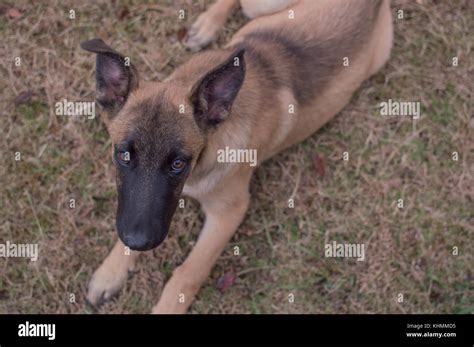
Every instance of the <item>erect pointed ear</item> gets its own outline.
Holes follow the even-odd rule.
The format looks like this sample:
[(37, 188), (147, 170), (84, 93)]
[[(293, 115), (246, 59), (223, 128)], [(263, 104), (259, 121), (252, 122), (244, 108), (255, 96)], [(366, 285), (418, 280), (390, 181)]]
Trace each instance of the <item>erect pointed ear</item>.
[(125, 57), (107, 45), (100, 39), (94, 39), (80, 43), (81, 48), (87, 51), (97, 53), (96, 62), (96, 98), (98, 103), (109, 113), (110, 117), (114, 117), (123, 106), (131, 92), (138, 87), (138, 73), (134, 66), (130, 63), (129, 59)]
[(232, 105), (244, 81), (245, 73), (244, 49), (240, 48), (230, 55), (228, 59), (205, 75), (193, 88), (191, 94), (191, 99), (194, 109), (194, 116), (199, 126), (205, 129), (211, 126), (215, 126), (226, 119), (230, 113)]

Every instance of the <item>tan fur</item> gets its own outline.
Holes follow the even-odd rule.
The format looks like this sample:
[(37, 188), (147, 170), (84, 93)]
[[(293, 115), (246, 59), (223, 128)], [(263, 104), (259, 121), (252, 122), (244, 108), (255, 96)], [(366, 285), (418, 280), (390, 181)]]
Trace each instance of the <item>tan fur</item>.
[(261, 0), (257, 1), (253, 0), (240, 0), (240, 4), (242, 8), (243, 13), (249, 18), (253, 19), (261, 16), (275, 13), (281, 11), (289, 6), (291, 6), (297, 2), (297, 0)]
[[(353, 45), (349, 67), (342, 67), (343, 56), (338, 56), (338, 47), (333, 47), (333, 54), (340, 59), (340, 66), (330, 73), (328, 82), (321, 85), (321, 90), (314, 91), (314, 98), (298, 104), (295, 90), (287, 86), (279, 86), (276, 90), (271, 81), (261, 82), (266, 72), (250, 61), (243, 85), (233, 106), (232, 115), (208, 136), (206, 146), (185, 185), (183, 192), (199, 201), (206, 216), (206, 222), (195, 247), (183, 264), (176, 269), (165, 287), (160, 300), (152, 311), (156, 313), (182, 313), (187, 310), (203, 281), (208, 277), (213, 265), (244, 218), (249, 202), (248, 186), (254, 169), (245, 164), (217, 164), (217, 150), (225, 147), (257, 149), (259, 163), (285, 148), (304, 140), (336, 115), (349, 101), (353, 92), (385, 63), (389, 56), (392, 42), (392, 26), (388, 0), (384, 0), (378, 11), (373, 27), (367, 37), (350, 37), (345, 42)], [(131, 95), (133, 104), (140, 103), (140, 99), (166, 89), (166, 94), (173, 104), (185, 103), (188, 110), (183, 117), (192, 117), (191, 106), (186, 99), (192, 85), (208, 71), (225, 59), (235, 46), (246, 40), (246, 35), (258, 32), (281, 32), (289, 36), (289, 43), (302, 37), (309, 42), (338, 40), (338, 34), (356, 20), (361, 20), (362, 12), (357, 9), (364, 1), (336, 0), (307, 0), (278, 2), (278, 7), (281, 11), (274, 14), (276, 3), (269, 1), (241, 1), (249, 15), (263, 16), (250, 22), (235, 35), (225, 50), (200, 53), (175, 71), (165, 82), (150, 85), (147, 91), (139, 89)], [(126, 273), (137, 256), (124, 256), (119, 249), (124, 246), (119, 243), (109, 257), (97, 271), (90, 285), (88, 299), (95, 302), (100, 295), (109, 296), (123, 283)], [(271, 58), (281, 68), (278, 72), (280, 79), (291, 78), (291, 71), (286, 68), (289, 57), (273, 43), (262, 40), (259, 47), (272, 51)], [(220, 0), (197, 20), (208, 25), (219, 14), (228, 14), (235, 5), (235, 0)], [(110, 126), (109, 130), (114, 141), (120, 140), (127, 127), (133, 126), (133, 117), (124, 110)], [(209, 32), (199, 25), (194, 30), (205, 38), (195, 38), (195, 42), (206, 42), (224, 23), (220, 20)], [(107, 281), (112, 270), (120, 280)], [(294, 11), (295, 20), (288, 19), (288, 10)], [(288, 108), (290, 104), (295, 106), (295, 114), (289, 113)], [(317, 67), (318, 61), (307, 61)], [(180, 295), (184, 295), (184, 303), (179, 301)], [(273, 102), (275, 94), (279, 102)], [(204, 144), (195, 143), (196, 148)]]

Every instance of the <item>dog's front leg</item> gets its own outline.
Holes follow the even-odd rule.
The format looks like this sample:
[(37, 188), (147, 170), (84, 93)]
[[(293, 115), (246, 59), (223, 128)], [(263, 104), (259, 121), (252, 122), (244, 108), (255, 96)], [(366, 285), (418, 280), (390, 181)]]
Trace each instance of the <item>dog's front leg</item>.
[(207, 279), (214, 264), (237, 229), (245, 214), (249, 204), (248, 179), (244, 185), (234, 185), (234, 181), (226, 185), (227, 189), (219, 194), (214, 195), (201, 204), (206, 216), (205, 223), (197, 242), (190, 254), (183, 264), (176, 269), (165, 287), (158, 303), (153, 309), (152, 313), (185, 313), (202, 284)]
[(136, 259), (141, 252), (138, 252), (129, 250), (119, 239), (110, 254), (103, 262), (93, 275), (89, 284), (87, 298), (90, 303), (95, 306), (99, 306), (104, 302), (113, 297), (124, 285), (128, 277), (129, 271), (133, 270)]

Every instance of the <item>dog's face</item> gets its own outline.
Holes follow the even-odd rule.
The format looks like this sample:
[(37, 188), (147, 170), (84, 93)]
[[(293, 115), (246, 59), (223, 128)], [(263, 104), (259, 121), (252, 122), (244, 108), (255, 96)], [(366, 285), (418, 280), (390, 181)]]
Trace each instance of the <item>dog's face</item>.
[[(113, 159), (117, 172), (118, 207), (116, 221), (119, 237), (131, 249), (144, 251), (158, 246), (166, 237), (185, 182), (196, 164), (210, 134), (229, 114), (231, 106), (243, 82), (245, 71), (242, 51), (235, 52), (225, 61), (198, 79), (194, 85), (188, 86), (165, 83), (148, 83), (140, 87), (137, 70), (123, 56), (109, 47), (102, 41), (97, 39), (85, 42), (81, 45), (83, 49), (97, 53), (96, 75), (97, 83), (97, 100), (111, 118), (108, 128), (113, 141)], [(239, 65), (233, 64), (238, 57)]]
[(143, 98), (131, 96), (124, 107), (108, 126), (114, 143), (113, 158), (116, 168), (116, 178), (118, 194), (117, 227), (121, 240), (133, 250), (148, 250), (160, 244), (166, 236), (184, 184), (192, 169), (203, 147), (205, 138), (192, 118), (179, 113), (179, 105), (173, 105), (165, 96), (159, 85), (154, 86), (150, 84), (152, 92)]

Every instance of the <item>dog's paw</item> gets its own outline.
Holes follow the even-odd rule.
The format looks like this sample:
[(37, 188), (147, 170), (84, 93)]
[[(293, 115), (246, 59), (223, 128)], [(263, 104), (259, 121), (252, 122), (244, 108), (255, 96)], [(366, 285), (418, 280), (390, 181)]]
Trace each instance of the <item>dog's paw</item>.
[(206, 12), (201, 14), (191, 27), (187, 34), (187, 37), (184, 43), (185, 46), (193, 51), (197, 51), (206, 46), (210, 43), (216, 39), (218, 30), (222, 27), (222, 20), (210, 13)]
[(87, 300), (92, 306), (98, 307), (113, 297), (121, 290), (129, 276), (128, 269), (118, 269), (104, 264), (95, 271), (88, 286)]

